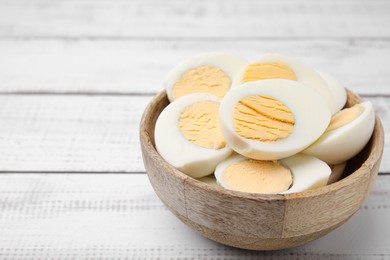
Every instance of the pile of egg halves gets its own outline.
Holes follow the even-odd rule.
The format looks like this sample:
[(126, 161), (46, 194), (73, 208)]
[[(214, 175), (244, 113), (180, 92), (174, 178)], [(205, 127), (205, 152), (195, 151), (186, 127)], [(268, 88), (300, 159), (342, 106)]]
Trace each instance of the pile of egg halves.
[(157, 151), (168, 163), (189, 176), (214, 185), (219, 185), (226, 189), (252, 193), (279, 194), (298, 192), (326, 185), (338, 180), (343, 172), (347, 161), (360, 152), (368, 142), (374, 129), (375, 115), (371, 102), (363, 102), (344, 109), (347, 98), (346, 90), (338, 81), (329, 75), (315, 70), (301, 61), (291, 57), (275, 54), (267, 54), (250, 63), (237, 56), (224, 53), (207, 53), (189, 59), (175, 67), (167, 76), (164, 83), (170, 104), (160, 113), (155, 126), (155, 143)]

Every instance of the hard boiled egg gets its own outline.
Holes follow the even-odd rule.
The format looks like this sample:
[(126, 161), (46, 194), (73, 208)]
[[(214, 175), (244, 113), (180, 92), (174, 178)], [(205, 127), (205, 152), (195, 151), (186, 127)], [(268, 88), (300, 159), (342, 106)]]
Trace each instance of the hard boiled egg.
[(287, 56), (276, 54), (267, 54), (262, 56), (259, 60), (244, 67), (235, 79), (233, 87), (239, 86), (248, 82), (260, 80), (273, 79), (281, 79), (292, 80), (300, 82), (315, 89), (325, 98), (330, 110), (331, 110), (332, 114), (336, 112), (337, 108), (335, 106), (331, 92), (323, 78), (313, 69), (309, 66), (298, 60)]
[(280, 193), (286, 191), (291, 185), (293, 180), (292, 175), (289, 169), (281, 165), (275, 161), (263, 161), (250, 159), (238, 154), (235, 154), (230, 157), (218, 165), (215, 171), (215, 176), (217, 183), (226, 189), (244, 192), (269, 194), (276, 193)]
[(215, 95), (221, 99), (223, 98), (226, 93), (230, 88), (234, 78), (237, 74), (247, 63), (244, 59), (230, 54), (222, 53), (207, 53), (189, 59), (173, 68), (168, 74), (165, 80), (164, 85), (167, 92), (168, 98), (171, 102), (182, 96), (194, 93), (207, 93)]
[(252, 159), (263, 160), (278, 160), (292, 155), (306, 148), (323, 134), (329, 123), (331, 116), (326, 100), (314, 89), (296, 81), (277, 79), (247, 82), (240, 87), (231, 89), (222, 101), (219, 114), (222, 133), (229, 146), (237, 152)]
[(372, 134), (375, 123), (375, 115), (373, 107), (370, 102), (367, 101), (362, 103), (354, 105), (353, 107), (344, 109), (333, 116), (328, 128), (322, 136), (314, 143), (303, 152), (306, 154), (312, 155), (330, 164), (337, 164), (349, 160), (361, 151), (368, 142)]
[(337, 79), (330, 75), (324, 72), (320, 71), (317, 73), (319, 73), (326, 83), (332, 95), (332, 99), (334, 104), (334, 111), (332, 111), (332, 114), (334, 114), (341, 110), (344, 107), (347, 100), (347, 95), (346, 90), (340, 83)]
[(200, 178), (210, 174), (214, 171), (217, 164), (229, 156), (232, 151), (226, 143), (220, 131), (218, 113), (220, 102), (218, 97), (209, 94), (201, 93), (197, 93), (182, 97), (171, 103), (162, 111), (157, 120), (155, 127), (155, 140), (156, 148), (160, 155), (170, 164), (190, 176), (196, 178)]
[(271, 161), (253, 160), (237, 154), (236, 153), (218, 165), (215, 171), (215, 175), (218, 184), (227, 189), (244, 192), (255, 193), (276, 193), (285, 194), (303, 191), (326, 185), (331, 173), (330, 167), (324, 162), (314, 157), (306, 155), (299, 154), (277, 161)]

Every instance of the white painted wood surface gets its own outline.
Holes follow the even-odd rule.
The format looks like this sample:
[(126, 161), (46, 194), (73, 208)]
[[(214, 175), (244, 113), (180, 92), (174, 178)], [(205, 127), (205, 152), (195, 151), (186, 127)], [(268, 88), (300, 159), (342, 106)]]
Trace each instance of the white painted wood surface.
[(86, 40), (65, 41), (61, 40), (0, 40), (0, 92), (52, 92), (61, 93), (65, 92), (78, 93), (156, 93), (162, 89), (162, 81), (169, 70), (185, 59), (197, 54), (212, 51), (221, 51), (238, 54), (251, 62), (266, 52), (282, 53), (299, 58), (314, 67), (332, 74), (343, 84), (359, 94), (390, 94), (390, 41), (361, 39), (347, 40), (343, 39), (307, 40), (285, 40), (259, 39), (247, 41), (239, 39), (231, 40), (203, 40), (199, 41), (191, 40), (183, 42), (179, 40)]
[(72, 96), (46, 95), (42, 96), (32, 95), (2, 95), (0, 99), (0, 120), (1, 124), (0, 131), (0, 147), (4, 147), (0, 155), (0, 171), (22, 171), (97, 172), (137, 172), (144, 171), (139, 143), (139, 122), (143, 111), (151, 97), (117, 96)]
[(141, 38), (196, 38), (200, 37), (219, 38), (229, 37), (236, 38), (244, 38), (267, 37), (274, 38), (299, 37), (303, 38), (324, 37), (390, 37), (389, 23), (390, 3), (386, 0), (329, 0), (325, 1), (295, 0), (258, 1), (248, 0), (218, 0), (214, 1), (200, 0), (195, 2), (191, 0), (157, 0), (137, 0), (133, 1), (111, 0), (88, 1), (90, 0), (72, 1), (32, 0), (28, 1), (16, 0), (1, 0), (0, 5), (1, 14), (0, 21), (2, 25), (0, 36), (11, 37), (98, 37), (105, 37), (116, 38), (120, 37)]
[(164, 0), (95, 0), (0, 0), (0, 259), (256, 259), (261, 256), (265, 259), (390, 259), (390, 173), (390, 144), (386, 141), (380, 173), (368, 199), (357, 214), (347, 223), (327, 236), (304, 246), (289, 250), (270, 252), (252, 252), (222, 246), (201, 237), (179, 222), (163, 205), (153, 191), (144, 172), (138, 141), (138, 124), (143, 110), (154, 94), (161, 90), (163, 77), (174, 65), (186, 58), (207, 51), (222, 51), (231, 52), (253, 60), (264, 52), (278, 52), (299, 57), (307, 63), (336, 76), (343, 84), (372, 102), (385, 127), (387, 140), (390, 133), (390, 2), (386, 0), (330, 0), (322, 1), (300, 0), (252, 1), (218, 0), (214, 1)]
[(262, 256), (266, 259), (320, 259), (324, 257), (334, 259), (388, 259), (389, 255), (388, 245), (390, 230), (390, 225), (376, 223), (385, 223), (390, 217), (390, 204), (389, 200), (390, 180), (387, 176), (379, 176), (368, 199), (358, 212), (344, 225), (326, 236), (308, 244), (293, 249), (270, 252), (262, 252), (239, 250), (215, 243), (195, 233), (177, 219), (166, 208), (155, 194), (145, 174), (102, 174), (98, 175), (82, 174), (15, 174), (0, 176), (0, 203), (0, 259), (160, 259), (251, 259)]

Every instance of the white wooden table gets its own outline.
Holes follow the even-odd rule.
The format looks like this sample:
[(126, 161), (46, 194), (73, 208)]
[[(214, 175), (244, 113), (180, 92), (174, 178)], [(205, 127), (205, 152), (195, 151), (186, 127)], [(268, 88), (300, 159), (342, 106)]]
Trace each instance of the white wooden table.
[(367, 201), (349, 222), (327, 236), (306, 245), (294, 249), (271, 252), (259, 252), (240, 250), (212, 242), (193, 232), (173, 216), (156, 196), (145, 174), (138, 141), (139, 120), (146, 105), (161, 88), (164, 75), (177, 63), (193, 55), (208, 51), (224, 51), (234, 53), (253, 60), (264, 52), (278, 52), (300, 58), (318, 69), (331, 73), (352, 90), (373, 103), (384, 124), (387, 140), (390, 130), (390, 2), (386, 0), (330, 0), (322, 1), (300, 0), (257, 1), (253, 0), (198, 0), (135, 0), (129, 1), (111, 0), (0, 0), (0, 259), (254, 259), (260, 256), (267, 259), (390, 259), (390, 142), (386, 142), (380, 173)]

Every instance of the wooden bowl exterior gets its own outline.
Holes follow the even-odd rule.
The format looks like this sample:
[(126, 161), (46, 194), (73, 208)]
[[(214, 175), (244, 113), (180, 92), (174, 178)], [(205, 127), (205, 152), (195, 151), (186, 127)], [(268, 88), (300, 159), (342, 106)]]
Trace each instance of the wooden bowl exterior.
[[(384, 142), (384, 133), (380, 120), (376, 117), (376, 124), (372, 138), (365, 148), (356, 157), (349, 161), (344, 178), (337, 182), (327, 186), (302, 192), (285, 195), (272, 195), (250, 194), (226, 190), (203, 183), (184, 174), (167, 163), (157, 152), (154, 145), (154, 129), (156, 120), (160, 113), (169, 104), (165, 92), (161, 92), (150, 102), (143, 115), (140, 127), (140, 138), (144, 164), (151, 183), (156, 193), (166, 206), (183, 222), (202, 235), (212, 240), (228, 245), (240, 248), (256, 250), (273, 250), (294, 247), (316, 239), (328, 233), (344, 223), (357, 211), (367, 196), (378, 172), (382, 155)], [(347, 107), (362, 101), (358, 96), (349, 91)]]

